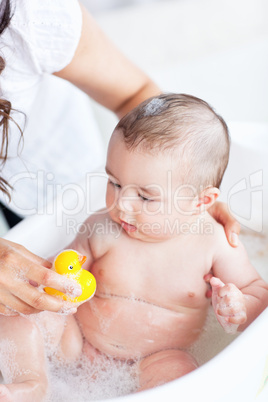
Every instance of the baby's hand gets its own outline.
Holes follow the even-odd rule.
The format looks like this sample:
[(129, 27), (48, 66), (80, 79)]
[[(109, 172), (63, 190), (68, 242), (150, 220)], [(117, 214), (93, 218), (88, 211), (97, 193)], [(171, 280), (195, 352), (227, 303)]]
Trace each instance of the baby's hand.
[(212, 288), (212, 304), (216, 315), (219, 322), (227, 333), (236, 333), (238, 326), (245, 323), (247, 319), (245, 299), (243, 293), (232, 283), (228, 284), (224, 284), (221, 280), (213, 276), (210, 281)]

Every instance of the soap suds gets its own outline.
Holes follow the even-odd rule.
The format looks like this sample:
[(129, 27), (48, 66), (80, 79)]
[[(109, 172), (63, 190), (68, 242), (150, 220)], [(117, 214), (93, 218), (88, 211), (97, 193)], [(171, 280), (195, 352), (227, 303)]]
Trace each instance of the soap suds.
[[(80, 402), (113, 398), (135, 392), (138, 388), (138, 380), (137, 365), (124, 362), (117, 361), (100, 356), (91, 362), (84, 356), (73, 364), (67, 364), (55, 358), (55, 349), (53, 346), (53, 334), (48, 331), (42, 320), (42, 326), (39, 321), (39, 327), (43, 333), (46, 332), (45, 341), (47, 349), (50, 389), (49, 391), (48, 402), (71, 402), (75, 401)], [(188, 350), (196, 359), (200, 365), (208, 361), (235, 339), (238, 335), (232, 335), (226, 334), (218, 322), (211, 306), (203, 330), (199, 338)], [(267, 268), (268, 254), (268, 246), (267, 237), (262, 235), (245, 232), (240, 237), (246, 248), (252, 263), (263, 278), (268, 282), (268, 272)], [(15, 344), (7, 339), (3, 339), (0, 343), (0, 365), (6, 369), (3, 373), (6, 382), (10, 382), (19, 373), (18, 368), (14, 360), (17, 349)], [(65, 320), (65, 316), (59, 316), (55, 315), (55, 319), (60, 319)], [(144, 341), (151, 343), (150, 337)], [(41, 320), (42, 315), (38, 315), (38, 319)]]
[(161, 111), (163, 106), (165, 102), (163, 99), (155, 98), (149, 102), (145, 107), (144, 117), (145, 116), (152, 116), (156, 115)]
[(131, 365), (126, 362), (117, 361), (100, 356), (91, 362), (85, 357), (81, 357), (80, 361), (70, 364), (62, 363), (57, 360), (50, 362), (49, 378), (50, 384), (50, 389), (48, 402), (71, 402), (76, 401), (83, 402), (97, 400), (107, 399), (125, 395), (136, 391), (138, 387), (138, 379), (136, 365)]

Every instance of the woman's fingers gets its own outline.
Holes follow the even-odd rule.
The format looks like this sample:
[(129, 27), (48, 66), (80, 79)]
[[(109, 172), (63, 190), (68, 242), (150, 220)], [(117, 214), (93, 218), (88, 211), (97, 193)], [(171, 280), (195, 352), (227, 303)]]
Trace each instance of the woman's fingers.
[(11, 316), (18, 315), (18, 313), (27, 315), (30, 314), (35, 314), (41, 311), (45, 310), (53, 312), (59, 312), (72, 313), (72, 309), (77, 306), (71, 302), (64, 301), (60, 298), (54, 297), (45, 293), (30, 285), (31, 284), (24, 283), (23, 287), (15, 286), (11, 289), (12, 293), (2, 293), (0, 308), (0, 313), (7, 316)]
[(232, 216), (229, 211), (227, 204), (226, 204), (222, 202), (216, 202), (209, 210), (210, 213), (217, 222), (224, 226), (225, 233), (228, 241), (231, 246), (233, 247), (237, 247), (239, 242), (238, 241), (238, 236), (240, 232), (240, 225)]
[(52, 263), (32, 253), (21, 245), (21, 254), (24, 258), (23, 264), (21, 265), (21, 269), (24, 273), (26, 278), (31, 282), (34, 287), (37, 284), (54, 288), (62, 292), (74, 297), (80, 296), (82, 292), (81, 286), (76, 282), (64, 276), (58, 274), (48, 268), (52, 267)]
[(36, 313), (45, 310), (56, 312), (61, 311), (65, 311), (69, 309), (68, 304), (61, 299), (47, 294), (38, 288), (39, 285), (51, 287), (68, 294), (73, 297), (81, 295), (82, 290), (80, 285), (64, 276), (62, 276), (49, 269), (52, 266), (50, 262), (33, 254), (22, 246), (4, 239), (0, 239), (0, 314), (11, 315), (10, 311), (14, 310), (20, 313), (27, 314)]
[(34, 285), (35, 284), (52, 287), (64, 293), (67, 293), (75, 297), (81, 295), (81, 287), (75, 282), (64, 276), (62, 276), (49, 269), (52, 266), (50, 262), (32, 253), (20, 245), (1, 239), (2, 252), (1, 264), (2, 277), (0, 280), (2, 287), (12, 286), (14, 280), (16, 284), (18, 280), (30, 282)]
[(61, 311), (66, 303), (60, 298), (54, 297), (44, 292), (41, 292), (38, 288), (34, 287), (27, 283), (26, 282), (23, 288), (23, 292), (18, 288), (13, 289), (13, 295), (17, 297), (18, 302), (17, 306), (15, 303), (12, 307), (15, 311), (18, 311), (24, 314), (30, 314), (39, 312), (45, 310), (55, 312)]
[(14, 316), (20, 314), (35, 314), (41, 311), (39, 310), (38, 310), (29, 305), (13, 294), (12, 293), (8, 293), (3, 296), (2, 297), (2, 303), (0, 306), (0, 313), (6, 316)]
[(239, 243), (239, 238), (238, 236), (240, 232), (240, 224), (236, 221), (235, 220), (232, 222), (228, 222), (224, 227), (225, 232), (227, 239), (229, 243), (232, 247), (237, 247)]
[(67, 303), (60, 298), (50, 295), (42, 291), (37, 287), (28, 282), (28, 281), (36, 283), (39, 285), (51, 287), (56, 289), (71, 296), (76, 297), (80, 295), (82, 291), (81, 286), (75, 282), (47, 268), (35, 265), (30, 262), (24, 277), (20, 276), (15, 279), (8, 287), (9, 291), (16, 298), (12, 298), (11, 301), (6, 301), (6, 305), (19, 312), (25, 314), (33, 314), (45, 310), (55, 312), (68, 309)]
[(82, 291), (81, 286), (76, 282), (66, 277), (67, 276), (60, 275), (53, 271), (44, 267), (33, 264), (29, 264), (29, 266), (26, 275), (27, 279), (33, 281), (38, 284), (47, 287), (51, 287), (56, 289), (71, 296), (76, 297), (81, 295)]

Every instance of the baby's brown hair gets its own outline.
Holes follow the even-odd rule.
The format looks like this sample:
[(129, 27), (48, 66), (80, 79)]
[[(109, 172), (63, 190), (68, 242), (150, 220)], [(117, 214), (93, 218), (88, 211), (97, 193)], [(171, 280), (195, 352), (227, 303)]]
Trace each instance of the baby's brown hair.
[(142, 103), (122, 118), (115, 128), (121, 131), (126, 145), (129, 149), (149, 152), (155, 154), (159, 152), (168, 152), (175, 153), (178, 158), (179, 166), (182, 170), (182, 179), (189, 184), (199, 188), (205, 188), (209, 186), (219, 187), (225, 170), (228, 164), (230, 144), (228, 128), (222, 117), (218, 115), (210, 105), (201, 99), (189, 95), (173, 93), (169, 94), (163, 94), (148, 99)]

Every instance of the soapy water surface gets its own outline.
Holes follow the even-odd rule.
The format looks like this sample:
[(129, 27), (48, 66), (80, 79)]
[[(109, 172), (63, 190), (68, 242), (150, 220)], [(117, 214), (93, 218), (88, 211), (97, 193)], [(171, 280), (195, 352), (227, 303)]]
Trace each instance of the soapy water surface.
[(86, 357), (81, 357), (79, 361), (71, 364), (68, 364), (52, 359), (49, 365), (49, 375), (50, 389), (47, 402), (82, 402), (107, 399), (132, 393), (136, 391), (138, 386), (136, 367), (135, 365), (132, 366), (125, 362), (114, 361), (100, 356), (90, 363)]
[[(126, 362), (115, 361), (101, 356), (97, 358), (92, 363), (84, 357), (72, 364), (67, 364), (56, 359), (49, 351), (49, 335), (45, 340), (49, 355), (48, 364), (49, 378), (50, 388), (47, 402), (85, 402), (95, 400), (102, 400), (124, 395), (137, 391), (138, 385), (138, 378), (136, 365), (131, 365)], [(218, 353), (239, 335), (227, 335), (217, 321), (212, 308), (210, 308), (205, 326), (198, 340), (188, 350), (194, 356), (200, 365), (205, 363)], [(245, 232), (240, 237), (246, 248), (252, 263), (263, 278), (268, 282), (268, 238), (264, 235)], [(17, 369), (12, 362), (12, 354), (17, 347), (6, 340), (0, 343), (0, 360), (2, 365), (4, 358), (8, 365), (16, 371)], [(12, 379), (12, 373), (6, 373), (8, 382)]]

